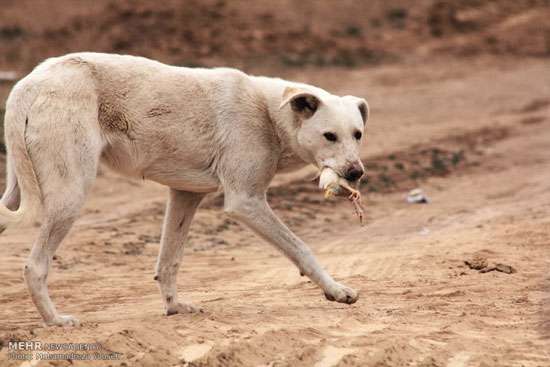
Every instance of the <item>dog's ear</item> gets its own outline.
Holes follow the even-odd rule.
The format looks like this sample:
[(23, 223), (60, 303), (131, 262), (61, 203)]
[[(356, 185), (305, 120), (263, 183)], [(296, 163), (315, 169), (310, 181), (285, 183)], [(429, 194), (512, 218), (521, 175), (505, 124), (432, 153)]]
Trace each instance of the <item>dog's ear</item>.
[(361, 114), (363, 121), (363, 122), (365, 125), (368, 120), (369, 116), (369, 106), (366, 100), (359, 98), (358, 104), (358, 108)]
[(280, 110), (288, 104), (290, 104), (292, 110), (298, 115), (303, 118), (307, 119), (314, 115), (321, 103), (320, 98), (304, 88), (287, 87), (284, 92), (282, 98), (282, 102), (278, 109)]
[(364, 99), (353, 96), (346, 96), (342, 98), (344, 98), (348, 99), (356, 104), (358, 109), (360, 113), (364, 124), (368, 121), (369, 115), (369, 107), (368, 103)]

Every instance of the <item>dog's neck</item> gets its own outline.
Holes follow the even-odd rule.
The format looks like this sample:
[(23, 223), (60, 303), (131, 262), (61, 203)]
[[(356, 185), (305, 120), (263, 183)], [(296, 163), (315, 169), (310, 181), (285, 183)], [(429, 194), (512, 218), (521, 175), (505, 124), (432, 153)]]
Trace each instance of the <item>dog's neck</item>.
[(293, 83), (279, 79), (263, 77), (251, 77), (258, 86), (264, 96), (268, 114), (273, 125), (280, 142), (280, 155), (277, 170), (278, 173), (285, 172), (290, 172), (301, 168), (311, 163), (311, 157), (308, 157), (306, 152), (301, 150), (297, 140), (297, 135), (300, 125), (296, 120), (296, 116), (290, 108), (279, 109), (285, 88), (293, 85)]

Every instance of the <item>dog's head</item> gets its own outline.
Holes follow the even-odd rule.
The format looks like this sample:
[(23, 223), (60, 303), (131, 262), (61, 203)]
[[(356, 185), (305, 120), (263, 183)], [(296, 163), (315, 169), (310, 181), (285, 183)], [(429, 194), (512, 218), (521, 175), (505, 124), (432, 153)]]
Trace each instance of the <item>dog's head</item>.
[(293, 123), (296, 127), (296, 142), (299, 153), (302, 158), (320, 168), (328, 167), (335, 171), (338, 175), (352, 182), (360, 179), (364, 172), (364, 168), (359, 156), (359, 147), (362, 139), (364, 127), (369, 115), (369, 108), (367, 102), (363, 99), (351, 96), (340, 97), (304, 88), (296, 88), (290, 87), (285, 89), (279, 110), (290, 104), (294, 117)]

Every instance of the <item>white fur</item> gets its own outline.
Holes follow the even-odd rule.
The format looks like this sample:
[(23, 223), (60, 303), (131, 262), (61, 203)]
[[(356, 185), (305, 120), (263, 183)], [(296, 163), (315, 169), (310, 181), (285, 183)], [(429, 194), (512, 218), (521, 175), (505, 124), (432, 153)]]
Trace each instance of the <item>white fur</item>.
[[(47, 60), (15, 86), (7, 101), (5, 128), (8, 153), (8, 185), (0, 206), (0, 234), (6, 227), (32, 219), (42, 204), (43, 220), (38, 238), (25, 265), (24, 275), (31, 296), (46, 325), (68, 326), (79, 323), (73, 316), (59, 316), (47, 293), (47, 275), (55, 250), (69, 231), (95, 178), (100, 160), (115, 171), (127, 176), (152, 180), (171, 187), (155, 278), (158, 282), (167, 314), (199, 311), (192, 304), (178, 302), (176, 279), (188, 230), (195, 211), (204, 196), (221, 188), (225, 193), (225, 214), (243, 222), (285, 254), (300, 270), (323, 289), (328, 299), (349, 303), (357, 301), (357, 292), (334, 281), (320, 266), (310, 249), (279, 220), (268, 206), (265, 196), (266, 189), (275, 174), (297, 169), (307, 164), (330, 168), (343, 177), (351, 167), (362, 167), (358, 156), (359, 141), (353, 136), (357, 131), (361, 132), (368, 117), (368, 106), (364, 100), (352, 96), (339, 97), (312, 86), (264, 77), (252, 77), (233, 69), (192, 69), (169, 66), (140, 57), (89, 53), (80, 53)], [(338, 137), (338, 142), (330, 142), (322, 135), (329, 131)]]

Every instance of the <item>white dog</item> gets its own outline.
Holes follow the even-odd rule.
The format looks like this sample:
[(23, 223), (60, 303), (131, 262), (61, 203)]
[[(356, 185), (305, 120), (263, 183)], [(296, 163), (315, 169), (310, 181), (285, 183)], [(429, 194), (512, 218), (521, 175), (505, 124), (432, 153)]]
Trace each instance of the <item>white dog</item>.
[(156, 181), (170, 188), (155, 278), (158, 282), (167, 315), (200, 311), (194, 305), (178, 301), (176, 280), (189, 227), (197, 207), (206, 194), (222, 189), (225, 194), (224, 212), (230, 217), (241, 221), (285, 254), (299, 269), (322, 289), (329, 300), (351, 304), (358, 300), (358, 292), (336, 282), (323, 270), (310, 249), (275, 216), (266, 201), (266, 190), (275, 173), (295, 170), (309, 164), (333, 169), (338, 175), (355, 182), (364, 174), (358, 152), (363, 129), (369, 113), (368, 104), (362, 99), (350, 96), (338, 97), (316, 87), (265, 77), (253, 77), (232, 69), (193, 69), (169, 66), (140, 57), (90, 53), (80, 53), (47, 60), (15, 86), (7, 101), (5, 120), (5, 133), (8, 152), (7, 188), (0, 205), (0, 233), (9, 226), (29, 221), (42, 205), (43, 217), (39, 235), (24, 266), (24, 275), (31, 297), (46, 325), (69, 326), (79, 324), (75, 318), (58, 314), (47, 293), (47, 276), (55, 251), (72, 226), (94, 181), (100, 160), (115, 171), (128, 176)]

